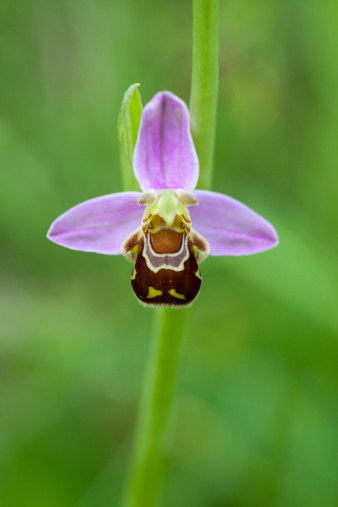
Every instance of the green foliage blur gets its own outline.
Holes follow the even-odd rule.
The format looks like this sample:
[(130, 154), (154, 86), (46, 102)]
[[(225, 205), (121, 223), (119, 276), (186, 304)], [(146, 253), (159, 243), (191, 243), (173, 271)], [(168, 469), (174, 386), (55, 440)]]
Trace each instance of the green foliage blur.
[[(126, 474), (151, 329), (152, 311), (140, 307), (128, 283), (132, 267), (123, 258), (77, 252), (58, 247), (44, 238), (51, 223), (58, 215), (83, 200), (122, 189), (117, 132), (117, 120), (123, 94), (131, 83), (139, 82), (144, 105), (158, 90), (169, 89), (189, 102), (191, 66), (191, 1), (118, 0), (2, 0), (0, 28), (0, 228), (1, 240), (0, 275), (0, 505), (4, 507), (117, 507)], [(190, 314), (190, 330), (184, 344), (170, 450), (170, 468), (160, 507), (333, 507), (337, 499), (335, 430), (336, 342), (338, 326), (337, 281), (337, 125), (338, 115), (336, 33), (338, 10), (335, 2), (246, 0), (238, 2), (221, 2), (220, 83), (214, 189), (240, 199), (272, 222), (280, 234), (280, 247), (248, 258), (208, 258), (202, 266), (203, 288)]]

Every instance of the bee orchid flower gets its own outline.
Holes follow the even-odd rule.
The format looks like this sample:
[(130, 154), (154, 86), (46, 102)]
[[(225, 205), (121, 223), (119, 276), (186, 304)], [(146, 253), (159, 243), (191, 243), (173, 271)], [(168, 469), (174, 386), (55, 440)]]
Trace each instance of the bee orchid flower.
[(113, 255), (123, 253), (133, 264), (131, 283), (134, 293), (141, 303), (148, 306), (184, 307), (190, 305), (199, 293), (202, 279), (199, 265), (208, 255), (219, 256), (237, 256), (248, 255), (268, 250), (278, 244), (278, 236), (273, 226), (261, 216), (237, 200), (221, 193), (204, 190), (195, 190), (199, 175), (199, 162), (190, 131), (189, 111), (185, 103), (171, 92), (158, 92), (143, 110), (133, 160), (134, 172), (142, 192), (120, 192), (90, 199), (71, 208), (52, 223), (47, 236), (50, 240), (69, 249)]

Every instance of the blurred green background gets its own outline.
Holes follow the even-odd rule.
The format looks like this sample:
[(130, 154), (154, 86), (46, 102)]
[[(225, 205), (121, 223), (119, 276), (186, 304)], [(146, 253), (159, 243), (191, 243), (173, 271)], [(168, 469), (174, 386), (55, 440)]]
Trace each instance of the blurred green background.
[[(144, 104), (159, 90), (169, 89), (188, 102), (191, 70), (191, 1), (83, 0), (2, 0), (0, 36), (0, 206), (1, 224), (0, 307), (0, 505), (4, 507), (117, 507), (129, 458), (136, 413), (149, 342), (152, 312), (140, 307), (129, 285), (131, 266), (123, 258), (75, 252), (57, 246), (44, 239), (50, 223), (65, 210), (86, 199), (121, 190), (116, 119), (124, 91), (138, 81)], [(337, 153), (338, 87), (336, 44), (337, 2), (230, 0), (221, 2), (220, 85), (214, 189), (236, 197), (272, 221), (280, 234), (279, 248), (247, 258), (208, 258), (202, 266), (203, 287), (190, 315), (190, 330), (184, 345), (171, 446), (171, 463), (161, 507), (333, 507), (337, 498), (337, 441), (335, 435), (336, 342), (338, 326), (337, 293)]]

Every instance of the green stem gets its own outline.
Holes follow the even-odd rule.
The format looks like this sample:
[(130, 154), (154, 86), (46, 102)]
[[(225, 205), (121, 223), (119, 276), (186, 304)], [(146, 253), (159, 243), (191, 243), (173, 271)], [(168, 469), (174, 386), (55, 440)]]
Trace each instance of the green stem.
[(156, 310), (149, 363), (146, 372), (137, 427), (133, 460), (130, 477), (125, 496), (124, 507), (152, 507), (156, 504), (161, 488), (165, 474), (167, 461), (167, 438), (174, 392), (176, 375), (180, 346), (182, 338), (186, 316), (186, 310), (160, 309)]
[[(125, 507), (154, 507), (157, 503), (165, 475), (167, 460), (168, 429), (171, 415), (180, 345), (183, 333), (187, 310), (162, 309), (157, 309), (150, 358), (147, 366), (136, 433), (133, 460), (123, 505)], [(213, 157), (215, 138), (218, 79), (218, 55), (219, 9), (218, 0), (194, 0), (193, 7), (193, 64), (190, 109), (192, 133), (200, 163), (200, 173), (199, 186), (203, 188), (211, 188), (212, 179)]]
[(202, 188), (210, 189), (212, 184), (212, 174), (215, 138), (218, 89), (219, 45), (219, 0), (193, 0), (193, 58), (191, 92), (190, 103), (191, 125), (192, 134), (200, 163), (200, 174), (198, 186)]

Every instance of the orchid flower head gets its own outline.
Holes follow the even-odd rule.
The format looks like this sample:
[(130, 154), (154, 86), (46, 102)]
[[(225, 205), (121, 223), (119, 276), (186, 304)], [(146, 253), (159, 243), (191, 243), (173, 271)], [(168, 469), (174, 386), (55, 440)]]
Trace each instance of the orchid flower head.
[(46, 236), (52, 241), (70, 249), (113, 255), (123, 253), (133, 264), (131, 283), (135, 295), (144, 306), (186, 307), (198, 296), (202, 280), (199, 264), (208, 256), (243, 256), (265, 251), (278, 244), (278, 236), (273, 226), (261, 216), (242, 203), (226, 195), (206, 190), (195, 190), (199, 174), (199, 162), (191, 135), (189, 111), (185, 103), (171, 92), (158, 92), (143, 109), (133, 159), (134, 172), (142, 192), (122, 192), (97, 197), (76, 205), (56, 219), (52, 224)]

